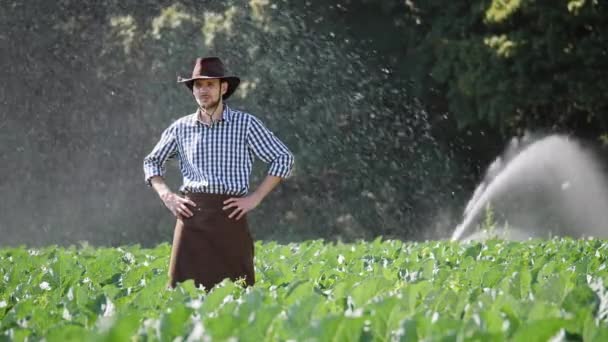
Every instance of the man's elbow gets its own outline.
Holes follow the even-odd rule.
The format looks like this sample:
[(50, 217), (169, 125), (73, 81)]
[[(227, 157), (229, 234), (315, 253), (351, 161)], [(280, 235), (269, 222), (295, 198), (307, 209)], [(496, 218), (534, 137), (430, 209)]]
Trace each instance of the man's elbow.
[(285, 157), (285, 167), (286, 171), (283, 178), (285, 178), (286, 179), (291, 177), (293, 173), (295, 162), (295, 158), (292, 153), (288, 153)]
[(290, 178), (292, 174), (293, 169), (295, 162), (295, 158), (291, 153), (287, 153), (280, 156), (274, 160), (271, 165), (270, 169), (268, 173), (273, 176), (279, 177), (285, 179)]
[(143, 167), (145, 182), (148, 186), (152, 186), (152, 179), (156, 177), (163, 177), (165, 172), (163, 164), (156, 163), (153, 159), (149, 159), (144, 159)]

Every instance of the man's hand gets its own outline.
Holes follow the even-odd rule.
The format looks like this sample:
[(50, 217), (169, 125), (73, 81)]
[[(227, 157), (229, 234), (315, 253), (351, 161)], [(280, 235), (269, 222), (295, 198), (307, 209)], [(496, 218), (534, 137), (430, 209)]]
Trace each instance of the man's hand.
[(183, 198), (172, 192), (165, 192), (160, 195), (161, 199), (165, 205), (172, 213), (172, 214), (178, 218), (188, 218), (193, 216), (192, 211), (188, 208), (187, 204), (195, 207), (196, 205), (194, 202), (187, 198)]
[(244, 216), (248, 212), (252, 210), (260, 204), (261, 200), (258, 196), (252, 194), (248, 196), (244, 197), (230, 198), (224, 201), (225, 207), (224, 205), (223, 210), (235, 207), (234, 211), (229, 215), (229, 218), (232, 218), (236, 216), (236, 220), (238, 220)]

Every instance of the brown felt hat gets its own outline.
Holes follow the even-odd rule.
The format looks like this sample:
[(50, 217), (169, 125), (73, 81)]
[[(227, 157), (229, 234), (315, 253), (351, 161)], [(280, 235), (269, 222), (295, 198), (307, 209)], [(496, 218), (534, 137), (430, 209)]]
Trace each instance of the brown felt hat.
[(194, 81), (198, 79), (219, 79), (227, 81), (228, 85), (228, 88), (226, 92), (222, 97), (224, 100), (230, 97), (239, 85), (240, 81), (239, 77), (226, 75), (224, 65), (218, 57), (207, 57), (205, 58), (197, 58), (195, 64), (191, 77), (189, 78), (178, 77), (178, 83), (184, 83), (192, 92)]

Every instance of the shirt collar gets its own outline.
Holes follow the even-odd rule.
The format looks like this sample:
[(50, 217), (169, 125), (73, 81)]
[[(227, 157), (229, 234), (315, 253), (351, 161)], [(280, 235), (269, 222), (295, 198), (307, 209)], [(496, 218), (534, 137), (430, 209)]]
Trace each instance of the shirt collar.
[[(233, 114), (231, 109), (226, 105), (224, 105), (224, 111), (223, 109), (222, 119), (218, 122), (222, 122), (224, 121), (229, 122), (232, 120)], [(199, 111), (197, 110), (196, 112), (191, 115), (190, 123), (193, 127), (197, 125), (197, 123), (204, 124), (198, 120), (198, 115)]]

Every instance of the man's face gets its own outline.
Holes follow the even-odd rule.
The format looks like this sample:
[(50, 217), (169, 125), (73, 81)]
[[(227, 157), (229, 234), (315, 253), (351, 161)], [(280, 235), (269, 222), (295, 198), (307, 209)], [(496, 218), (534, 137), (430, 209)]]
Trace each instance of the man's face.
[[(216, 107), (219, 103), (221, 95), (225, 93), (227, 89), (227, 82), (220, 82), (220, 79), (199, 79), (194, 81), (193, 88), (193, 94), (198, 104), (202, 107), (206, 109), (212, 109)], [(221, 86), (221, 92), (219, 91)]]

